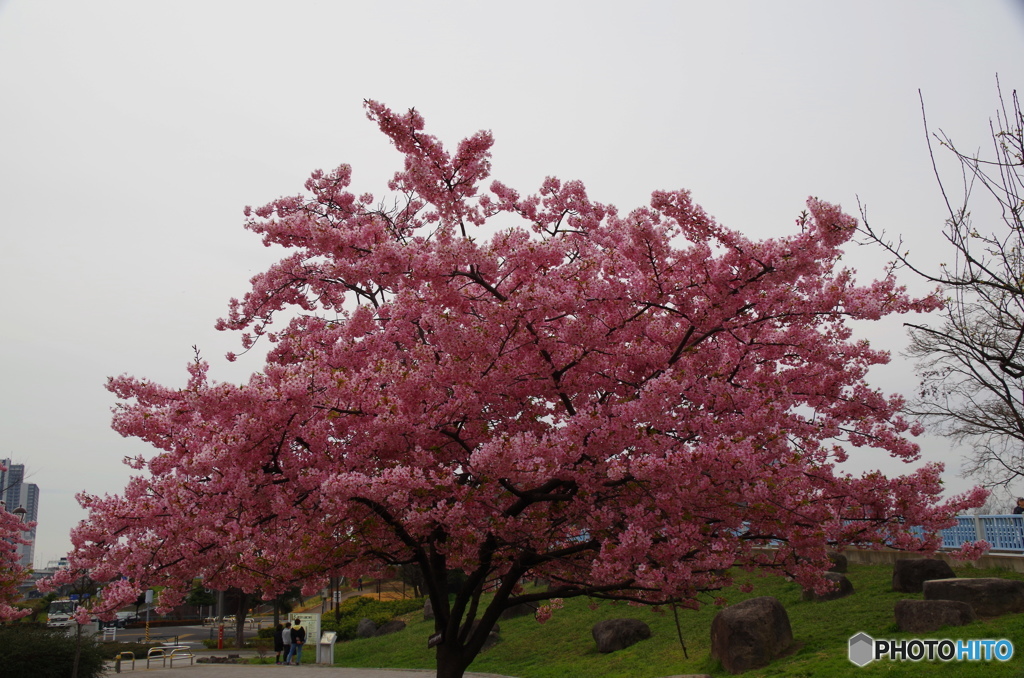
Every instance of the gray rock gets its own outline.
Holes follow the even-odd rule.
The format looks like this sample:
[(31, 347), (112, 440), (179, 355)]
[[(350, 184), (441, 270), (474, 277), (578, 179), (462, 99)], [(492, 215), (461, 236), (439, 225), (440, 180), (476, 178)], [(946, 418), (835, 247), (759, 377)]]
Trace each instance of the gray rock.
[(772, 597), (756, 597), (726, 608), (716, 615), (711, 626), (711, 656), (721, 662), (724, 669), (733, 674), (764, 666), (783, 653), (793, 644), (793, 636), (788, 616), (780, 602)]
[(832, 564), (828, 571), (832, 572), (845, 573), (848, 571), (848, 560), (845, 555), (837, 552), (828, 553), (828, 557)]
[(523, 603), (510, 607), (503, 611), (499, 618), (503, 620), (522, 616), (535, 614), (537, 608), (535, 606), (528, 603)]
[(249, 659), (242, 659), (238, 654), (234, 654), (223, 657), (217, 656), (200, 657), (195, 660), (195, 663), (226, 664), (239, 664), (248, 663)]
[(948, 600), (961, 601), (970, 604), (976, 615), (986, 617), (999, 616), (1004, 614), (1024, 612), (1024, 581), (995, 578), (954, 578), (925, 581), (923, 588), (925, 600)]
[(922, 592), (924, 582), (929, 580), (955, 578), (956, 576), (952, 569), (946, 561), (939, 559), (901, 559), (894, 562), (892, 582), (893, 591), (912, 593)]
[(432, 606), (432, 601), (428, 598), (424, 605), (423, 613), (423, 617), (424, 621), (428, 621), (434, 619), (435, 617)]
[(492, 630), (488, 635), (484, 642), (483, 646), (481, 647), (481, 651), (485, 651), (489, 649), (500, 642), (501, 638), (498, 632)]
[[(500, 625), (495, 623), (489, 632), (481, 648), (481, 652), (489, 649), (501, 641), (500, 634)], [(475, 620), (472, 625), (470, 632), (467, 636), (468, 637), (477, 632), (480, 624), (480, 620)], [(460, 630), (460, 634), (465, 628), (464, 624)]]
[(375, 636), (383, 636), (403, 630), (406, 626), (406, 622), (399, 620), (392, 620), (378, 627), (373, 634)]
[(360, 638), (366, 638), (373, 637), (377, 630), (377, 625), (370, 618), (361, 618), (357, 625), (356, 635)]
[[(479, 618), (472, 623), (471, 629), (467, 637), (475, 633), (479, 627), (480, 623)], [(489, 633), (500, 633), (500, 624), (495, 623), (491, 629)], [(465, 625), (463, 625), (460, 630), (460, 635), (465, 628)]]
[(824, 576), (828, 580), (838, 585), (835, 589), (823, 594), (817, 594), (813, 591), (808, 589), (803, 590), (802, 595), (802, 600), (820, 602), (833, 600), (847, 596), (853, 593), (854, 589), (852, 584), (845, 575), (835, 572), (826, 572)]
[(901, 631), (920, 633), (928, 633), (936, 631), (945, 626), (959, 626), (969, 623), (977, 618), (973, 608), (967, 602), (948, 600), (899, 600), (894, 607), (894, 614), (896, 622)]
[(623, 649), (651, 636), (651, 631), (648, 625), (641, 620), (630, 618), (619, 618), (600, 621), (593, 626), (592, 635), (597, 644), (598, 651), (604, 653), (612, 652)]

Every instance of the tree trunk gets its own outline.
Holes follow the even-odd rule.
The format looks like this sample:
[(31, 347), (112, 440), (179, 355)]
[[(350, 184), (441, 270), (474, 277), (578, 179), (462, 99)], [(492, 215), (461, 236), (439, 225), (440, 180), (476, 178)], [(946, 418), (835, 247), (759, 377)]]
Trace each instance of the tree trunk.
[(78, 678), (78, 670), (80, 661), (82, 638), (81, 624), (75, 621), (76, 630), (76, 636), (75, 649), (71, 678)]
[(436, 674), (437, 678), (463, 678), (465, 672), (473, 658), (466, 658), (466, 652), (464, 647), (455, 648), (450, 645), (450, 641), (446, 641), (437, 646), (436, 655)]
[(239, 592), (235, 617), (236, 617), (236, 649), (242, 649), (244, 646), (244, 630), (249, 597), (250, 594)]

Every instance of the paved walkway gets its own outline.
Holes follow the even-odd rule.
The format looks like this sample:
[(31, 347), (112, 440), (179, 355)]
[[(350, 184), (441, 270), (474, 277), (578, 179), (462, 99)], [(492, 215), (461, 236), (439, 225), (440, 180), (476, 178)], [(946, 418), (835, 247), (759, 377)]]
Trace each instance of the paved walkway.
[[(146, 669), (145, 657), (135, 662), (134, 672), (130, 662), (122, 662), (121, 674), (129, 678), (134, 675), (156, 675), (162, 678), (245, 678), (255, 675), (264, 678), (379, 678), (423, 678), (435, 676), (435, 670), (346, 668), (312, 664), (293, 666), (266, 664), (219, 664), (197, 663), (190, 665), (179, 660), (174, 667), (162, 667), (159, 661), (152, 661), (150, 669)], [(468, 678), (509, 678), (495, 674), (465, 673)], [(198, 651), (196, 656), (226, 656), (227, 651)], [(252, 651), (230, 652), (232, 654), (239, 654), (244, 657), (256, 656)], [(112, 662), (106, 674), (109, 678), (116, 676)]]
[[(140, 666), (137, 661), (135, 673), (125, 666), (121, 675), (129, 676), (139, 672), (148, 676), (154, 674), (171, 678), (178, 676), (185, 678), (247, 678), (254, 675), (269, 678), (276, 676), (299, 678), (407, 678), (435, 676), (434, 670), (374, 669), (342, 668), (316, 665), (289, 666), (261, 665), (197, 664), (191, 666), (179, 664), (172, 668), (151, 667), (147, 672), (144, 660)], [(466, 673), (466, 677), (485, 678), (505, 678), (494, 674)], [(118, 675), (111, 670), (107, 675), (111, 676)]]

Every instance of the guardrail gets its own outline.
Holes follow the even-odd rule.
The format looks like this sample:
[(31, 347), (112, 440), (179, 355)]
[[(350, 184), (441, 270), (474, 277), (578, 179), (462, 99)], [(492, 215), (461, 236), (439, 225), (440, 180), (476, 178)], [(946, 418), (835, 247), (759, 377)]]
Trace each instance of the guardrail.
[(1024, 514), (1013, 515), (980, 515), (976, 516), (966, 515), (957, 517), (958, 525), (939, 531), (942, 538), (942, 549), (957, 549), (967, 542), (986, 540), (991, 546), (990, 552), (999, 551), (1024, 554)]
[(167, 667), (167, 662), (170, 661), (172, 669), (176, 660), (188, 659), (191, 666), (194, 662), (195, 656), (189, 647), (184, 645), (168, 645), (160, 647), (155, 647), (150, 649), (147, 654), (146, 668), (150, 670), (150, 661), (160, 659), (163, 667)]
[(130, 658), (131, 664), (131, 670), (135, 671), (135, 656), (134, 652), (128, 651), (122, 651), (115, 656), (115, 673), (122, 673), (122, 661)]

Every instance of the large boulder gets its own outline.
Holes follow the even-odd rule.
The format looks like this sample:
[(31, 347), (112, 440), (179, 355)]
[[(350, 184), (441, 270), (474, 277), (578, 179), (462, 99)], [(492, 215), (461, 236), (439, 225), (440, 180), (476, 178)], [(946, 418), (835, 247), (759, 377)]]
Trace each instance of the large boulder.
[(725, 608), (715, 616), (711, 626), (711, 656), (720, 661), (725, 670), (731, 673), (737, 673), (764, 666), (786, 651), (793, 644), (793, 636), (788, 616), (780, 602), (772, 597), (756, 597)]
[(383, 636), (403, 630), (406, 626), (406, 622), (399, 620), (392, 620), (380, 626), (376, 630), (373, 635), (376, 636)]
[[(479, 619), (473, 621), (470, 631), (468, 635), (476, 633), (481, 623)], [(489, 632), (493, 633), (500, 633), (500, 624), (495, 623)], [(466, 629), (464, 624), (460, 629), (460, 634)]]
[(852, 584), (845, 575), (835, 572), (826, 572), (824, 576), (827, 580), (835, 584), (835, 588), (824, 593), (819, 594), (809, 589), (804, 589), (802, 593), (802, 599), (806, 601), (814, 601), (819, 602), (837, 599), (848, 596), (854, 592), (854, 588)]
[(914, 593), (922, 592), (924, 582), (929, 580), (955, 578), (956, 576), (949, 564), (945, 561), (940, 559), (901, 559), (894, 562), (892, 582), (892, 590), (897, 592)]
[(623, 649), (651, 636), (651, 631), (648, 625), (641, 620), (630, 618), (619, 618), (600, 621), (593, 626), (592, 634), (597, 644), (598, 652), (607, 653)]
[(830, 572), (845, 573), (848, 571), (848, 558), (844, 554), (836, 552), (832, 552), (828, 554), (831, 565), (829, 569)]
[(428, 621), (435, 618), (431, 600), (428, 597), (424, 605), (423, 613), (423, 617), (424, 621)]
[(986, 617), (999, 616), (1004, 614), (1024, 612), (1024, 581), (995, 578), (954, 578), (925, 581), (923, 589), (925, 600), (948, 600), (961, 601), (970, 604), (976, 615)]
[(360, 638), (369, 638), (375, 636), (377, 629), (377, 624), (368, 618), (362, 618), (357, 624), (356, 635)]
[[(489, 649), (501, 641), (500, 634), (500, 624), (495, 623), (488, 634), (480, 651), (484, 651)], [(480, 624), (480, 620), (475, 620), (473, 623), (469, 633), (471, 635), (476, 632)], [(460, 634), (465, 628), (464, 624), (461, 630), (460, 628)]]
[(488, 635), (484, 642), (483, 646), (481, 647), (481, 651), (485, 651), (490, 649), (501, 641), (501, 637), (497, 631), (492, 630)]
[(897, 625), (901, 631), (917, 633), (928, 633), (936, 631), (945, 626), (959, 626), (969, 623), (977, 618), (973, 608), (966, 602), (950, 600), (899, 600), (894, 607), (894, 614)]
[(505, 609), (502, 613), (499, 618), (503, 620), (514, 618), (516, 617), (535, 614), (537, 609), (536, 606), (526, 603), (522, 603)]

